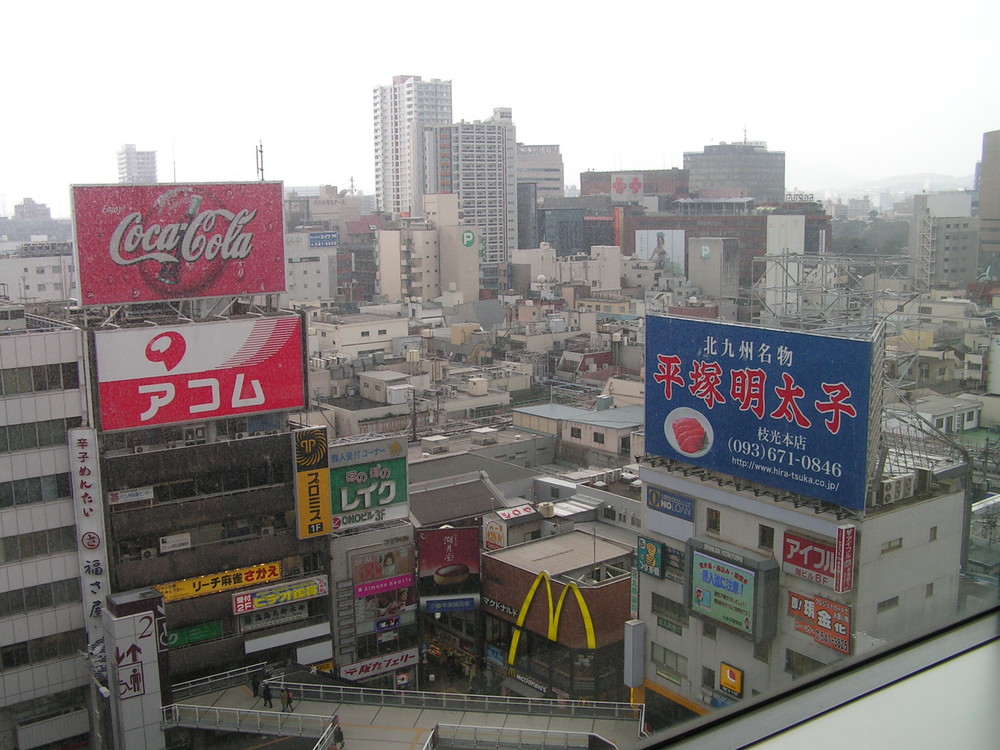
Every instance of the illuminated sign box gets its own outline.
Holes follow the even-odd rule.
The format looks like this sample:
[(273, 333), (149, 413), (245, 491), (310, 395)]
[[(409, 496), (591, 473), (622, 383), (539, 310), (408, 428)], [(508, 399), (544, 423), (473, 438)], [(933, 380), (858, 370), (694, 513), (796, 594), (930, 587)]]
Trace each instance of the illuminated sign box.
[(691, 613), (724, 625), (758, 643), (775, 636), (778, 599), (778, 582), (780, 571), (777, 563), (771, 558), (760, 557), (731, 546), (692, 538), (688, 543), (688, 582), (685, 588), (685, 603)]
[(74, 226), (82, 306), (281, 292), (285, 290), (282, 184), (278, 182), (169, 185), (117, 185), (73, 186), (72, 191)]
[(359, 463), (349, 467), (333, 465), (330, 472), (330, 478), (333, 525), (335, 531), (408, 517), (408, 494), (406, 457), (401, 457), (366, 463)]
[(298, 537), (303, 539), (326, 535), (332, 532), (332, 518), (330, 498), (330, 479), (327, 431), (325, 427), (298, 430), (293, 433), (293, 449), (296, 472), (296, 506)]
[(233, 594), (232, 601), (232, 612), (237, 615), (299, 601), (325, 596), (328, 592), (328, 584), (326, 575), (289, 582), (250, 591)]
[(871, 414), (872, 341), (682, 318), (651, 316), (647, 318), (645, 450), (651, 453), (856, 510), (864, 509)]
[(154, 585), (155, 589), (161, 593), (165, 602), (169, 602), (209, 595), (282, 579), (281, 562), (275, 561), (172, 582)]
[(161, 326), (96, 331), (94, 335), (102, 427), (106, 430), (130, 429), (280, 410), (299, 409), (304, 405), (301, 319), (297, 315), (198, 323), (181, 326)]

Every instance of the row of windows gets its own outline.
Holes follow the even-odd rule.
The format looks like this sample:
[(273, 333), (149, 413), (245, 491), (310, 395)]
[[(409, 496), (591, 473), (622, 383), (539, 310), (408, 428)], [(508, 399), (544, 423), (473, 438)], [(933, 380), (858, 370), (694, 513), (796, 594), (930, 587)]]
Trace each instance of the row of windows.
[(0, 592), (0, 618), (27, 613), (33, 611), (82, 601), (82, 597), (79, 578), (72, 578), (4, 592)]
[(82, 422), (80, 416), (71, 418), (59, 419), (30, 423), (0, 426), (0, 452), (16, 451), (55, 445), (65, 445), (67, 441), (67, 431), (81, 426)]
[(86, 638), (85, 631), (81, 629), (35, 639), (18, 643), (0, 648), (0, 671), (10, 670), (59, 658), (75, 656), (86, 647)]
[(0, 482), (0, 508), (9, 507), (66, 498), (70, 497), (71, 490), (70, 477), (69, 473), (63, 473), (4, 482)]
[(75, 550), (76, 546), (75, 526), (67, 526), (22, 534), (7, 536), (0, 538), (0, 564), (15, 560), (22, 560), (34, 557)]
[(53, 390), (67, 390), (76, 389), (80, 387), (79, 372), (76, 362), (0, 369), (0, 395), (7, 396), (24, 393)]

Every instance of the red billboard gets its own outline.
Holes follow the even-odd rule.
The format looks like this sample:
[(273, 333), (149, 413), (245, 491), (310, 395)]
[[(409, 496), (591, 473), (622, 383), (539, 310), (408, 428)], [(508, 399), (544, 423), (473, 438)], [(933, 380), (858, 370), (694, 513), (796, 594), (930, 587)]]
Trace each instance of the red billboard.
[(826, 544), (817, 540), (806, 538), (786, 531), (784, 535), (782, 558), (782, 568), (787, 572), (843, 593), (853, 589), (855, 535), (856, 527), (845, 525), (838, 528), (838, 532), (836, 545)]
[(245, 183), (74, 186), (72, 190), (74, 226), (82, 305), (117, 304), (221, 296), (258, 294), (285, 291), (282, 186), (280, 182)]
[(130, 329), (100, 330), (94, 333), (102, 425), (105, 430), (128, 429), (278, 410), (299, 409), (304, 406), (301, 322), (298, 316), (275, 317), (206, 322), (179, 326), (161, 326)]
[(480, 527), (466, 527), (426, 530), (420, 531), (417, 536), (419, 567), (419, 592), (421, 596), (448, 595), (478, 592), (480, 573)]

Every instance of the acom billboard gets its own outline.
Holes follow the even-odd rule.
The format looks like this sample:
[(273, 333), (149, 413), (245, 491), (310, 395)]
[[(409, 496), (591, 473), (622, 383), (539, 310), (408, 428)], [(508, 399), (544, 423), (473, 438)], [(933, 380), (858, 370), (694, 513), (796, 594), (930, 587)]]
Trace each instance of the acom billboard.
[(82, 305), (98, 305), (279, 292), (285, 290), (282, 182), (253, 182), (243, 183), (73, 186), (72, 191), (74, 227)]
[(873, 350), (873, 341), (852, 339), (685, 318), (649, 316), (647, 320), (646, 450), (653, 455), (679, 460), (855, 510), (863, 510), (867, 478)]
[(301, 319), (295, 315), (177, 325), (95, 331), (94, 335), (102, 425), (105, 430), (129, 429), (269, 411), (303, 408), (304, 403)]

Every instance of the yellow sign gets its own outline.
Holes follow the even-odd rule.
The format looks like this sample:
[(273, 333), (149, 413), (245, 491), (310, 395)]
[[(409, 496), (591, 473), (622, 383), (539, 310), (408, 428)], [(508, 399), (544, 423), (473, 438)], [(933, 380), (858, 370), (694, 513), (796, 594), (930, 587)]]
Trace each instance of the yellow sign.
[(324, 427), (301, 429), (294, 432), (294, 455), (296, 467), (296, 507), (298, 522), (298, 539), (304, 539), (331, 534), (332, 528), (332, 508), (330, 500), (330, 477), (327, 432)]
[(737, 668), (724, 662), (720, 664), (720, 690), (733, 696), (738, 697), (742, 697), (743, 693), (743, 670)]
[(160, 584), (154, 586), (163, 596), (165, 602), (175, 601), (213, 594), (279, 580), (282, 578), (280, 561), (276, 561), (189, 579)]
[(587, 648), (596, 650), (596, 640), (591, 616), (587, 605), (576, 583), (572, 582), (565, 585), (553, 610), (553, 598), (550, 580), (547, 572), (543, 571), (537, 575), (522, 604), (516, 622), (517, 627), (514, 631), (507, 659), (508, 664), (514, 664), (518, 644), (522, 628), (530, 606), (541, 582), (544, 580), (547, 599), (548, 624), (547, 637), (550, 641), (557, 641), (560, 618), (567, 594), (572, 590), (581, 611), (587, 639)]

